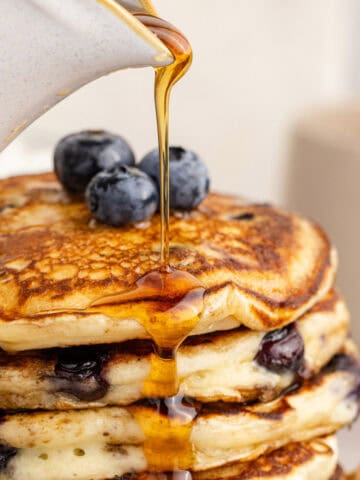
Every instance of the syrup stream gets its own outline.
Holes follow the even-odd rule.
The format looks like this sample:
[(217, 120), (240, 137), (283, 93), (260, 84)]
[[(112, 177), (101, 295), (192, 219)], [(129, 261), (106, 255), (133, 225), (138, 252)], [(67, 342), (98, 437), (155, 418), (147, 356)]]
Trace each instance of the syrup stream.
[[(174, 59), (173, 63), (164, 67), (155, 68), (155, 102), (157, 122), (160, 166), (160, 213), (161, 225), (160, 229), (161, 241), (160, 260), (162, 269), (168, 268), (170, 262), (169, 253), (169, 228), (170, 206), (169, 192), (170, 188), (169, 165), (169, 103), (171, 91), (173, 87), (185, 74), (190, 67), (192, 62), (192, 49), (190, 44), (184, 35), (172, 25), (164, 20), (156, 16), (156, 12), (149, 0), (144, 1), (148, 12), (140, 12), (132, 14), (136, 18), (163, 42), (173, 55)], [(121, 17), (123, 12), (121, 6), (114, 0), (97, 0), (117, 16)]]
[(183, 77), (190, 67), (192, 62), (192, 51), (191, 46), (184, 35), (167, 22), (150, 14), (140, 13), (134, 15), (140, 21), (162, 41), (168, 48), (174, 57), (174, 62), (168, 66), (156, 68), (155, 79), (155, 101), (157, 121), (160, 167), (160, 206), (161, 228), (161, 268), (168, 268), (170, 262), (169, 253), (169, 232), (170, 200), (169, 196), (170, 190), (170, 183), (169, 166), (170, 162), (169, 153), (169, 111), (170, 97), (173, 86)]
[[(137, 318), (153, 341), (154, 352), (151, 358), (151, 369), (150, 374), (143, 387), (143, 394), (148, 400), (141, 404), (129, 407), (140, 425), (144, 433), (144, 451), (150, 472), (183, 472), (193, 466), (193, 449), (191, 438), (193, 421), (197, 414), (196, 409), (179, 395), (176, 355), (178, 348), (195, 327), (203, 308), (204, 288), (198, 280), (188, 273), (170, 268), (169, 237), (170, 197), (169, 158), (169, 105), (172, 88), (188, 70), (192, 62), (192, 49), (186, 38), (173, 26), (156, 16), (150, 2), (146, 0), (146, 4), (150, 7), (151, 14), (142, 11), (133, 15), (164, 43), (174, 57), (173, 64), (155, 69), (155, 102), (157, 121), (160, 167), (160, 206), (161, 234), (160, 268), (143, 276), (128, 291), (98, 299), (82, 311), (93, 313), (100, 313), (119, 320), (129, 318)], [(115, 0), (97, 0), (119, 17), (123, 10)]]
[[(173, 287), (187, 282), (184, 299), (187, 299), (185, 311), (182, 316), (180, 323), (175, 312), (183, 302), (177, 303), (175, 309), (168, 310), (167, 315), (166, 349), (162, 348), (163, 339), (158, 335), (151, 334), (156, 348), (156, 355), (152, 357), (151, 375), (145, 385), (145, 392), (149, 393), (153, 391), (152, 387), (157, 384), (155, 392), (156, 400), (156, 414), (135, 414), (145, 434), (144, 452), (148, 462), (148, 468), (155, 472), (174, 471), (184, 471), (192, 468), (194, 462), (191, 435), (193, 422), (197, 414), (195, 409), (187, 404), (178, 392), (178, 381), (176, 355), (178, 348), (195, 327), (203, 307), (204, 290), (193, 276), (170, 269), (169, 225), (170, 211), (170, 187), (169, 122), (169, 107), (172, 88), (186, 73), (192, 62), (192, 49), (186, 38), (174, 27), (162, 19), (149, 14), (138, 14), (135, 16), (166, 45), (173, 55), (175, 61), (170, 65), (156, 69), (155, 78), (155, 100), (158, 135), (160, 170), (160, 204), (161, 240), (160, 271), (165, 279), (169, 273), (173, 278), (169, 285)], [(166, 396), (162, 398), (160, 384), (166, 384), (170, 387)], [(196, 315), (188, 314), (196, 307)], [(190, 322), (185, 318), (189, 317)]]
[[(192, 62), (192, 49), (186, 38), (173, 26), (154, 15), (150, 13), (136, 13), (135, 17), (162, 41), (172, 53), (174, 60), (172, 64), (155, 69), (155, 102), (157, 122), (160, 169), (160, 207), (161, 235), (160, 267), (159, 271), (151, 272), (137, 282), (135, 292), (136, 298), (143, 299), (156, 295), (159, 300), (149, 311), (149, 302), (142, 314), (142, 323), (154, 342), (154, 353), (151, 358), (151, 369), (150, 374), (143, 388), (144, 395), (148, 398), (153, 397), (152, 402), (155, 407), (155, 412), (135, 408), (133, 412), (145, 435), (144, 451), (148, 464), (148, 469), (154, 472), (179, 471), (189, 470), (193, 464), (193, 448), (191, 440), (192, 425), (197, 413), (195, 409), (187, 404), (178, 392), (179, 388), (176, 359), (177, 349), (196, 326), (203, 307), (204, 288), (195, 278), (188, 274), (170, 268), (169, 225), (170, 212), (169, 137), (169, 105), (172, 88), (186, 73)], [(116, 301), (116, 314), (119, 313), (119, 297)]]

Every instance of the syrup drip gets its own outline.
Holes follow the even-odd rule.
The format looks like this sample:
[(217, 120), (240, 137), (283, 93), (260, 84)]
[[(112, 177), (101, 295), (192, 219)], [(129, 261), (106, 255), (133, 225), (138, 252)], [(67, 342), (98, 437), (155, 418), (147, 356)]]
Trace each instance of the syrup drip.
[(120, 321), (127, 318), (136, 318), (152, 338), (154, 351), (151, 356), (151, 368), (150, 373), (143, 386), (143, 395), (148, 399), (138, 404), (128, 407), (144, 432), (144, 452), (146, 456), (149, 472), (177, 472), (190, 470), (194, 463), (191, 435), (193, 422), (197, 415), (196, 407), (185, 400), (179, 392), (176, 358), (178, 348), (194, 329), (203, 310), (203, 305), (205, 289), (197, 279), (186, 272), (168, 268), (164, 270), (155, 270), (144, 275), (127, 291), (97, 299), (86, 308), (61, 311), (41, 312), (41, 315), (48, 313), (73, 313), (84, 312), (105, 315)]
[(193, 422), (198, 413), (196, 407), (188, 402), (180, 395), (163, 399), (150, 399), (142, 405), (131, 407), (131, 411), (141, 426), (145, 436), (144, 451), (148, 464), (148, 470), (152, 472), (177, 472), (190, 470), (194, 463), (194, 455), (191, 437)]
[(105, 315), (120, 321), (127, 318), (137, 318), (152, 339), (154, 351), (151, 355), (151, 366), (150, 373), (143, 386), (143, 395), (148, 399), (142, 403), (128, 407), (144, 432), (144, 442), (143, 446), (149, 472), (177, 472), (190, 470), (194, 463), (191, 437), (193, 422), (197, 415), (197, 409), (179, 394), (179, 383), (177, 371), (176, 354), (179, 347), (196, 326), (203, 309), (205, 289), (199, 281), (189, 273), (169, 268), (153, 271), (144, 275), (127, 291), (97, 299), (84, 309), (62, 310), (40, 313), (70, 313), (85, 312)]
[[(197, 414), (196, 408), (184, 400), (179, 390), (176, 360), (176, 353), (178, 348), (195, 327), (203, 308), (204, 289), (199, 281), (188, 273), (169, 269), (150, 272), (138, 280), (132, 289), (127, 292), (102, 298), (94, 302), (87, 310), (88, 312), (101, 313), (114, 318), (133, 317), (138, 319), (153, 340), (154, 352), (151, 356), (151, 371), (143, 387), (143, 395), (149, 400), (146, 406), (130, 407), (144, 433), (144, 448), (149, 470), (153, 472), (165, 472), (191, 469), (193, 462), (193, 451), (191, 437), (193, 421)], [(147, 408), (150, 402), (151, 408)]]
[(151, 358), (151, 372), (143, 388), (143, 394), (147, 397), (170, 397), (178, 394), (178, 381), (176, 365), (176, 353), (178, 348), (195, 327), (203, 308), (204, 289), (200, 282), (188, 273), (177, 270), (168, 269), (164, 271), (153, 271), (140, 278), (131, 289), (126, 292), (104, 297), (94, 302), (85, 310), (90, 313), (100, 313), (116, 319), (125, 318), (137, 318), (153, 340), (154, 346), (154, 353)]

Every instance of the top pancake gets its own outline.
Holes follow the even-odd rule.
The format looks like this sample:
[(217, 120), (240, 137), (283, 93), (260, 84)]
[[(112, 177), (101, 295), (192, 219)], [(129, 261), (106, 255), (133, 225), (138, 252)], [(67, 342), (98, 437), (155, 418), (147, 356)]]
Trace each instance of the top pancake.
[[(139, 277), (159, 266), (159, 216), (154, 216), (149, 223), (117, 229), (94, 223), (83, 199), (69, 199), (51, 173), (0, 180), (0, 347), (10, 351), (82, 344), (119, 342), (135, 338), (145, 338), (147, 334), (135, 315), (124, 314), (124, 318), (115, 319), (105, 315), (81, 311), (99, 298), (128, 290)], [(267, 205), (248, 204), (234, 196), (211, 194), (198, 209), (186, 215), (174, 214), (171, 218), (171, 262), (173, 266), (191, 273), (201, 281), (206, 289), (204, 310), (193, 334), (228, 329), (243, 325), (255, 330), (271, 330), (292, 322), (313, 305), (328, 291), (333, 282), (336, 266), (336, 255), (323, 231), (311, 222)]]

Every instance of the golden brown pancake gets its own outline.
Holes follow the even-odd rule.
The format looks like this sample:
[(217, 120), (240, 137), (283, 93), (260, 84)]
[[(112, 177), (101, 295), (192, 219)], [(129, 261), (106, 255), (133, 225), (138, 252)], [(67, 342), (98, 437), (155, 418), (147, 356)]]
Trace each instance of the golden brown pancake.
[[(337, 443), (335, 437), (325, 437), (302, 443), (291, 443), (266, 455), (260, 457), (252, 462), (240, 463), (234, 463), (224, 467), (202, 472), (196, 472), (192, 474), (192, 480), (218, 480), (222, 479), (235, 480), (275, 480), (279, 479), (288, 480), (292, 479), (297, 480), (301, 478), (303, 480), (335, 480), (336, 471), (338, 470), (336, 466), (337, 456)], [(157, 480), (149, 478), (148, 480)]]
[[(320, 374), (310, 381), (306, 382), (298, 389), (270, 403), (242, 406), (238, 404), (203, 404), (191, 402), (185, 404), (196, 414), (191, 425), (190, 436), (193, 454), (190, 465), (182, 465), (182, 469), (201, 471), (238, 461), (247, 462), (293, 442), (302, 442), (334, 433), (340, 428), (351, 423), (357, 415), (359, 407), (359, 379), (360, 375), (359, 360), (356, 352), (351, 353), (353, 346), (348, 344), (348, 352), (336, 356)], [(106, 407), (98, 409), (16, 413), (4, 414), (0, 426), (0, 444), (17, 449), (16, 453), (25, 461), (44, 454), (48, 458), (58, 458), (60, 451), (63, 461), (70, 460), (73, 450), (83, 451), (92, 456), (97, 456), (99, 464), (110, 462), (113, 457), (109, 454), (114, 450), (120, 454), (126, 469), (120, 472), (153, 470), (152, 455), (144, 460), (144, 422), (156, 426), (151, 430), (153, 437), (146, 437), (151, 446), (159, 434), (159, 423), (164, 419), (162, 411), (156, 410), (154, 401), (146, 401), (126, 407)], [(165, 451), (163, 462), (165, 472), (173, 467), (165, 461), (171, 462)], [(171, 427), (178, 424), (178, 418), (167, 417)], [(67, 468), (74, 468), (70, 463)], [(169, 445), (171, 452), (173, 444)]]
[[(275, 398), (285, 389), (298, 380), (298, 373), (313, 377), (342, 348), (348, 334), (349, 318), (345, 303), (335, 290), (331, 290), (325, 297), (297, 321), (295, 325), (286, 327), (286, 342), (282, 343), (284, 349), (293, 348), (294, 342), (296, 351), (302, 339), (305, 348), (304, 361), (299, 363), (296, 356), (294, 366), (280, 371), (265, 368), (256, 360), (267, 335), (263, 332), (252, 331), (242, 327), (234, 330), (190, 337), (179, 350), (177, 358), (181, 393), (204, 402), (225, 401), (229, 402), (269, 401)], [(135, 340), (120, 344), (26, 352), (15, 354), (0, 353), (0, 409), (61, 409), (97, 407), (107, 405), (127, 405), (143, 398), (143, 385), (150, 372), (151, 356), (153, 350), (150, 342), (146, 340)], [(79, 366), (73, 370), (63, 369), (69, 361)]]
[[(170, 475), (146, 473), (126, 473), (125, 480), (169, 480), (173, 479), (182, 480), (287, 480), (341, 480), (339, 476), (335, 475), (337, 456), (337, 445), (335, 437), (325, 437), (302, 443), (292, 443), (249, 463), (237, 463), (224, 467), (197, 473), (179, 472)], [(132, 453), (131, 449), (114, 449), (101, 453), (102, 461), (96, 456), (91, 456), (92, 450), (85, 451), (82, 457), (77, 450), (60, 450), (52, 455), (47, 456), (39, 450), (31, 452), (27, 455), (21, 453), (11, 459), (5, 472), (0, 473), (0, 480), (66, 480), (71, 480), (75, 477), (79, 480), (103, 480), (103, 474), (110, 475), (112, 480), (119, 479), (126, 468), (127, 459)]]
[[(130, 304), (115, 319), (103, 314), (88, 313), (84, 309), (101, 297), (120, 293), (129, 289), (139, 277), (159, 266), (159, 216), (154, 216), (148, 223), (116, 229), (93, 222), (83, 199), (69, 199), (52, 174), (11, 177), (0, 181), (0, 346), (6, 350), (13, 351), (95, 343), (114, 343), (137, 338), (146, 338), (147, 334)], [(191, 273), (202, 282), (206, 290), (204, 311), (193, 333), (197, 334), (234, 328), (243, 325), (256, 330), (269, 330), (281, 327), (295, 320), (324, 296), (332, 285), (336, 268), (336, 255), (323, 231), (317, 226), (303, 218), (266, 205), (249, 204), (234, 196), (210, 194), (197, 210), (185, 215), (173, 214), (171, 218), (171, 262), (174, 267)]]

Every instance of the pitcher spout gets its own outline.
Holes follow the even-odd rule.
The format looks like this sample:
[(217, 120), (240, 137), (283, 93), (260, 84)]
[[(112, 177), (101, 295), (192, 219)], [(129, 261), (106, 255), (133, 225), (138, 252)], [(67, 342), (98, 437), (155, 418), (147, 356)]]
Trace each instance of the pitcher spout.
[(131, 11), (146, 10), (154, 13), (151, 3), (147, 0), (66, 0), (2, 0), (0, 4), (0, 35), (4, 40), (1, 58), (0, 111), (0, 151), (8, 145), (20, 132), (51, 107), (82, 86), (108, 73), (126, 68), (167, 65), (173, 61), (173, 57), (164, 44), (132, 15)]

